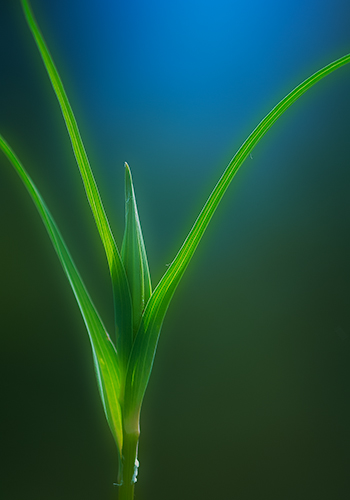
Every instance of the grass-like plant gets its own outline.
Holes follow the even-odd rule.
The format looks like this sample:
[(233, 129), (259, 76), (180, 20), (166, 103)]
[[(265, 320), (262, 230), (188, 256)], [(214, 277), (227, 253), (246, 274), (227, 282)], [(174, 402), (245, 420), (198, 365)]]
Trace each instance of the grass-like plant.
[(108, 333), (96, 309), (80, 276), (63, 239), (43, 199), (20, 161), (4, 138), (0, 135), (0, 147), (19, 174), (38, 210), (76, 298), (89, 335), (98, 386), (105, 414), (117, 447), (119, 459), (118, 483), (120, 500), (133, 500), (138, 467), (137, 454), (140, 431), (139, 424), (141, 407), (151, 372), (162, 324), (171, 299), (219, 203), (236, 173), (253, 149), (281, 115), (302, 95), (316, 83), (332, 72), (350, 62), (350, 53), (331, 63), (308, 78), (280, 101), (256, 127), (232, 159), (213, 190), (179, 251), (156, 287), (152, 290), (149, 268), (137, 208), (130, 167), (125, 163), (125, 230), (121, 249), (116, 245), (88, 159), (74, 115), (60, 78), (35, 19), (28, 0), (21, 0), (25, 16), (39, 50), (61, 108), (87, 195), (106, 254), (113, 288), (115, 316), (115, 331)]

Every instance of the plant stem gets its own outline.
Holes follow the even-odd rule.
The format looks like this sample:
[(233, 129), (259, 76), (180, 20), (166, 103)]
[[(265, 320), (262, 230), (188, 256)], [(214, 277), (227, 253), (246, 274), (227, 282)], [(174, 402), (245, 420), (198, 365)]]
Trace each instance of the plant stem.
[(119, 493), (118, 500), (134, 500), (134, 488), (136, 480), (138, 463), (137, 460), (137, 454), (139, 437), (139, 433), (134, 433), (130, 434), (124, 433), (123, 447), (122, 468), (122, 479), (121, 484), (119, 487)]

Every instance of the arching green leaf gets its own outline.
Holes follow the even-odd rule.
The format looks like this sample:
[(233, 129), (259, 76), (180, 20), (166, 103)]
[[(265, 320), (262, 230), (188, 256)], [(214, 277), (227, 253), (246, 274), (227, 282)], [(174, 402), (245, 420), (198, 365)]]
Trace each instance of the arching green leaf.
[(137, 428), (140, 409), (151, 371), (161, 328), (165, 314), (176, 288), (200, 241), (216, 209), (233, 178), (249, 154), (280, 116), (300, 97), (309, 89), (319, 81), (334, 71), (350, 62), (350, 53), (328, 65), (311, 76), (299, 85), (275, 106), (259, 124), (246, 140), (232, 159), (209, 197), (178, 253), (165, 274), (155, 289), (148, 303), (142, 319), (140, 327), (134, 343), (127, 374), (124, 405), (125, 424), (133, 428)]

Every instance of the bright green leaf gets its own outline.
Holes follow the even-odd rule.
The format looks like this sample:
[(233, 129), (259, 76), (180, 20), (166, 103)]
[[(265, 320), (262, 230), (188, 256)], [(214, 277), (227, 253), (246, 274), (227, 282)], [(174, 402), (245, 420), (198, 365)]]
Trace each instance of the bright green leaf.
[(21, 0), (26, 18), (38, 48), (61, 108), (68, 131), (87, 195), (107, 257), (113, 286), (116, 321), (120, 337), (118, 343), (120, 347), (119, 354), (122, 359), (122, 365), (126, 365), (132, 342), (132, 314), (130, 293), (123, 264), (106, 216), (98, 190), (79, 131), (78, 126), (59, 75), (35, 19), (28, 0)]

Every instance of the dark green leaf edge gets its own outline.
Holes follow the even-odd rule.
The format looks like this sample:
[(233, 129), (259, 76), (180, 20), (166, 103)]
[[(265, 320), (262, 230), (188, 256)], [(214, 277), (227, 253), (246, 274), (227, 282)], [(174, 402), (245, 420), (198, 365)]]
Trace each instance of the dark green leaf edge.
[(0, 134), (0, 147), (21, 178), (29, 193), (41, 217), (76, 298), (88, 332), (93, 354), (94, 363), (99, 390), (108, 423), (116, 443), (120, 457), (123, 444), (122, 414), (119, 399), (121, 388), (121, 376), (116, 349), (107, 332), (84, 285), (62, 237), (46, 205), (30, 177), (17, 157), (4, 138)]

